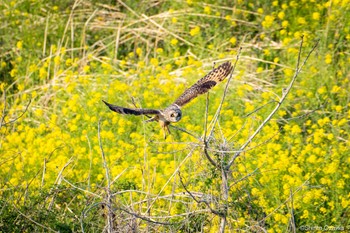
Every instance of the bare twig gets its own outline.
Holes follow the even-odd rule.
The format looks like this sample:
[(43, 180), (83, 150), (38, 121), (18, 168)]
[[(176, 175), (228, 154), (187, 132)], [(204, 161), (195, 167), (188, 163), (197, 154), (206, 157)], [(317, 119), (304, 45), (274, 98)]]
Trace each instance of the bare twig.
[(180, 171), (178, 171), (179, 179), (180, 177), (180, 182), (183, 187), (185, 190), (191, 197), (196, 203), (201, 204), (199, 203), (204, 203), (211, 212), (216, 215), (220, 216), (221, 214), (220, 212), (215, 210), (212, 207), (211, 209), (210, 203), (204, 200), (198, 200), (187, 188), (183, 181), (182, 177), (180, 173)]
[(101, 117), (98, 122), (98, 133), (99, 147), (100, 147), (103, 164), (103, 166), (105, 170), (105, 174), (107, 182), (106, 199), (105, 197), (107, 204), (108, 208), (107, 221), (107, 232), (110, 233), (114, 232), (114, 229), (113, 218), (114, 220), (112, 208), (110, 208), (112, 205), (112, 197), (110, 188), (111, 184), (109, 173), (109, 170), (105, 156), (102, 143), (100, 132), (101, 128)]
[(186, 133), (191, 136), (198, 140), (200, 140), (200, 137), (197, 136), (190, 132), (185, 129), (175, 126), (170, 124), (169, 126), (185, 133)]
[(311, 54), (315, 49), (317, 46), (319, 41), (317, 41), (308, 54), (301, 65), (300, 64), (300, 59), (303, 42), (303, 38), (302, 38), (299, 49), (299, 52), (297, 64), (295, 73), (292, 79), (287, 88), (283, 91), (282, 96), (276, 106), (256, 130), (241, 147), (237, 153), (236, 152), (227, 165), (227, 168), (230, 168), (233, 163), (238, 156), (240, 156), (241, 153), (250, 143), (262, 129), (271, 119), (273, 116), (278, 110), (282, 104), (285, 100), (293, 85), (299, 73), (301, 72), (302, 68), (306, 63)]

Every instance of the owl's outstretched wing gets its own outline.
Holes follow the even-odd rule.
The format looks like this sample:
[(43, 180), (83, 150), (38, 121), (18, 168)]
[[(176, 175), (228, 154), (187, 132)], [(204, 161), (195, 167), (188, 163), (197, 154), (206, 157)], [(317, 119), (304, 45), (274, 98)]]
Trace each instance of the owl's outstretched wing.
[(102, 100), (109, 108), (111, 110), (121, 114), (141, 115), (157, 115), (162, 113), (158, 110), (152, 109), (136, 109), (126, 108), (114, 105), (108, 103), (103, 100)]
[(207, 92), (218, 83), (222, 81), (229, 75), (233, 68), (231, 62), (226, 62), (214, 69), (205, 76), (199, 80), (192, 86), (185, 91), (174, 103), (175, 104), (179, 106), (182, 106), (186, 104), (199, 95)]

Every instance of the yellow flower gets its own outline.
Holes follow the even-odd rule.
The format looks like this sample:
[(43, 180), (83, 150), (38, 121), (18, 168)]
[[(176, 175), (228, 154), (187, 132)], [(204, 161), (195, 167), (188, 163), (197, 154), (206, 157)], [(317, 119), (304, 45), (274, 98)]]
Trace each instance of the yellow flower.
[(195, 36), (199, 34), (200, 32), (200, 28), (201, 27), (198, 26), (194, 27), (194, 28), (190, 30), (190, 34), (191, 36)]
[(14, 70), (13, 68), (10, 72), (10, 76), (12, 77), (15, 77), (17, 75), (18, 71), (15, 67)]
[(85, 65), (83, 68), (83, 71), (86, 73), (90, 72), (90, 66), (89, 65)]
[(297, 21), (300, 25), (302, 25), (306, 24), (306, 21), (304, 17), (299, 17), (298, 16)]
[(141, 56), (142, 52), (142, 50), (139, 46), (136, 50), (136, 54), (139, 56)]
[(336, 105), (334, 108), (337, 113), (338, 111), (338, 113), (342, 111), (343, 109), (344, 108), (340, 105)]
[(282, 11), (280, 12), (279, 12), (277, 16), (279, 17), (277, 18), (284, 19), (285, 15), (286, 14)]
[(41, 69), (40, 67), (39, 74), (39, 78), (41, 79), (45, 79), (47, 76), (47, 71), (43, 66)]
[(325, 86), (321, 86), (317, 91), (319, 94), (323, 94), (327, 92), (327, 90)]
[(328, 64), (332, 63), (332, 55), (330, 54), (326, 54), (325, 59), (326, 64)]
[(210, 14), (211, 12), (211, 8), (209, 6), (205, 6), (204, 8), (204, 12), (207, 14)]
[(176, 38), (173, 38), (170, 43), (175, 46), (176, 44), (177, 46), (178, 40)]
[(320, 18), (320, 13), (318, 12), (314, 12), (312, 15), (312, 19), (317, 20), (321, 19)]
[(54, 62), (57, 67), (60, 63), (60, 58), (61, 60), (60, 56), (55, 56), (54, 58)]
[(157, 48), (156, 51), (158, 54), (162, 54), (164, 52), (163, 48)]
[(230, 40), (229, 40), (232, 45), (235, 45), (237, 41), (236, 37), (231, 37)]
[(283, 21), (281, 25), (282, 25), (282, 27), (286, 28), (289, 24), (290, 23), (286, 20), (284, 21)]
[(293, 73), (294, 75), (294, 70), (288, 68), (284, 68), (286, 69), (283, 69), (284, 74), (288, 77), (292, 77)]
[(266, 15), (268, 16), (265, 16), (263, 23), (262, 21), (262, 26), (265, 28), (269, 28), (273, 25), (275, 18), (275, 17), (271, 15)]
[(23, 41), (18, 41), (16, 45), (16, 46), (20, 51), (23, 47)]
[(301, 129), (298, 125), (294, 125), (291, 129), (291, 133), (294, 134), (299, 134), (303, 131)]
[(263, 50), (264, 54), (264, 55), (269, 56), (271, 54), (269, 49), (265, 49)]
[(157, 58), (152, 58), (151, 57), (150, 62), (153, 66), (158, 66), (159, 62), (158, 62)]

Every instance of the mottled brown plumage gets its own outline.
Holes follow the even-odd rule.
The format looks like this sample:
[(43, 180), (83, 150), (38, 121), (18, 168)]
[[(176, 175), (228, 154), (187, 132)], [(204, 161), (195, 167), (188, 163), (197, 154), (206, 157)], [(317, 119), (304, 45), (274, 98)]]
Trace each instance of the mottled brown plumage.
[(231, 72), (233, 68), (231, 62), (226, 62), (214, 69), (205, 76), (199, 80), (193, 85), (189, 88), (172, 104), (164, 110), (148, 109), (136, 109), (126, 108), (110, 104), (102, 100), (111, 110), (121, 114), (144, 115), (156, 115), (148, 121), (158, 121), (164, 130), (164, 136), (166, 137), (165, 129), (170, 133), (168, 126), (171, 122), (178, 122), (182, 116), (181, 107), (188, 103), (199, 95), (207, 92), (218, 83), (224, 80)]

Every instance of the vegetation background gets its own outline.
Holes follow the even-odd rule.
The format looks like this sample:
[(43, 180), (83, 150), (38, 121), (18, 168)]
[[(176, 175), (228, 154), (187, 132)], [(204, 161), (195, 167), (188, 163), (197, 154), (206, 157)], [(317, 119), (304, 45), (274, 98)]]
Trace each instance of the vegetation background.
[[(316, 1), (312, 0), (292, 1), (232, 1), (158, 0), (142, 1), (102, 0), (97, 2), (88, 0), (64, 1), (26, 0), (16, 1), (0, 0), (0, 7), (0, 93), (2, 99), (0, 103), (0, 232), (95, 232), (108, 231), (112, 224), (115, 231), (128, 232), (217, 232), (220, 227), (220, 209), (224, 206), (227, 210), (226, 232), (242, 231), (263, 232), (310, 231), (335, 228), (345, 231), (350, 227), (350, 154), (349, 135), (350, 4), (348, 0)], [(291, 80), (296, 66), (301, 35), (305, 35), (302, 58), (309, 52), (316, 39), (321, 39), (318, 46), (297, 78), (293, 88), (277, 113), (234, 163), (229, 172), (229, 197), (222, 202), (222, 172), (212, 165), (203, 153), (203, 147), (199, 139), (207, 129), (206, 119), (211, 122), (220, 103), (226, 82), (214, 88), (209, 95), (208, 113), (206, 118), (206, 96), (199, 97), (183, 109), (184, 117), (177, 125), (191, 134), (175, 129), (165, 141), (159, 125), (143, 122), (146, 118), (113, 114), (102, 104), (101, 99), (124, 106), (133, 107), (132, 102), (145, 108), (161, 108), (167, 106), (189, 86), (212, 69), (213, 62), (235, 61), (240, 46), (242, 51), (233, 75), (208, 152), (217, 163), (224, 163), (252, 134), (271, 111)], [(112, 213), (113, 222), (108, 222)]]

